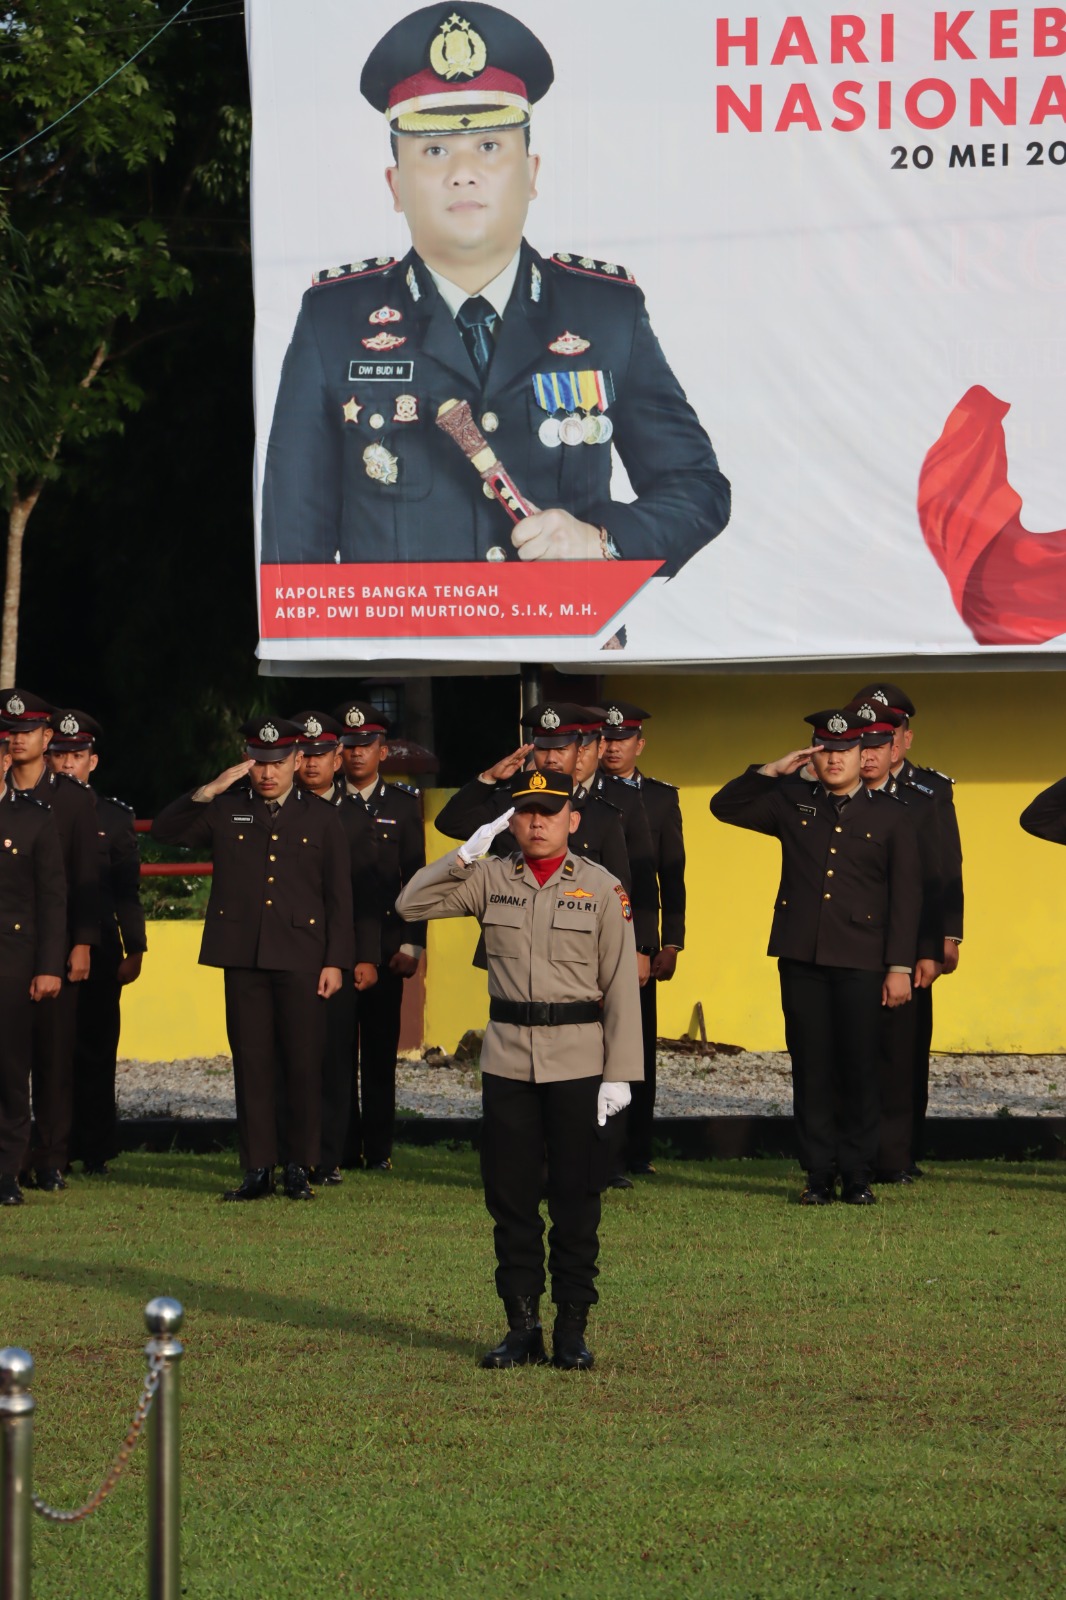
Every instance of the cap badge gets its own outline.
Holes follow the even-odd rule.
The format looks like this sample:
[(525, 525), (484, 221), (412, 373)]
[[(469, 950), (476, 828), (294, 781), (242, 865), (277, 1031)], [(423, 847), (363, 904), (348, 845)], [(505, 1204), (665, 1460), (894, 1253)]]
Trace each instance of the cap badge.
[(870, 698), (886, 706), (890, 704), (887, 696), (884, 691), (879, 689), (873, 692)]
[(836, 713), (828, 719), (827, 726), (827, 730), (831, 733), (839, 735), (844, 734), (848, 732), (848, 724), (847, 719), (839, 714)]
[(566, 330), (548, 346), (550, 352), (567, 356), (581, 354), (590, 348), (592, 342)]
[(606, 716), (606, 722), (609, 726), (617, 728), (621, 726), (624, 722), (624, 716), (621, 710), (616, 706), (611, 706), (608, 710)]
[(453, 12), (442, 24), (430, 47), (430, 63), (438, 76), (450, 80), (459, 76), (474, 77), (484, 69), (487, 63), (487, 51), (484, 41), (468, 22)]
[(381, 444), (375, 443), (368, 446), (363, 453), (363, 458), (367, 475), (373, 479), (387, 485), (398, 482), (398, 459)]
[(873, 722), (877, 720), (877, 714), (869, 703), (865, 703), (857, 710), (856, 715), (866, 721)]
[(418, 421), (418, 402), (416, 396), (405, 394), (396, 396), (394, 417), (393, 422), (404, 423)]
[(545, 777), (539, 771), (531, 774), (528, 785), (529, 789), (539, 791), (546, 789), (548, 785)]
[(549, 731), (553, 731), (559, 727), (561, 722), (560, 716), (553, 710), (549, 708), (542, 715), (540, 719), (540, 724), (542, 728)]
[(357, 728), (363, 727), (365, 723), (365, 716), (363, 712), (357, 708), (354, 707), (349, 709), (345, 715), (345, 722), (348, 727)]
[(312, 738), (318, 738), (323, 731), (321, 723), (313, 716), (306, 718), (305, 729), (306, 735)]
[(60, 725), (60, 732), (64, 735), (69, 737), (77, 734), (80, 730), (80, 725), (76, 717), (69, 713), (62, 718)]
[(398, 322), (402, 320), (402, 312), (386, 305), (370, 313), (368, 320), (372, 325), (378, 325)]
[(406, 338), (388, 333), (383, 330), (373, 337), (365, 338), (361, 341), (364, 347), (373, 351), (387, 351), (398, 347), (406, 342)]
[(280, 736), (278, 731), (274, 725), (269, 722), (259, 729), (259, 738), (262, 743), (267, 744), (272, 744), (276, 743)]
[(6, 704), (6, 708), (7, 712), (14, 716), (21, 716), (25, 710), (25, 704), (17, 694), (13, 694), (9, 698)]

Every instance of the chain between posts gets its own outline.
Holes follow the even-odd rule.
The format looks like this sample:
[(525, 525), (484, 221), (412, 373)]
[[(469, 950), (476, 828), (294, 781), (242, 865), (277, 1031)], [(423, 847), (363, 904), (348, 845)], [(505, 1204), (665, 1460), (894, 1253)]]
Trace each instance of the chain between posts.
[(81, 1507), (73, 1510), (59, 1510), (51, 1507), (37, 1494), (31, 1496), (33, 1510), (46, 1521), (64, 1524), (75, 1524), (91, 1516), (105, 1500), (117, 1483), (141, 1434), (166, 1365), (166, 1357), (152, 1354), (149, 1358), (149, 1368), (130, 1428), (109, 1471), (98, 1489)]

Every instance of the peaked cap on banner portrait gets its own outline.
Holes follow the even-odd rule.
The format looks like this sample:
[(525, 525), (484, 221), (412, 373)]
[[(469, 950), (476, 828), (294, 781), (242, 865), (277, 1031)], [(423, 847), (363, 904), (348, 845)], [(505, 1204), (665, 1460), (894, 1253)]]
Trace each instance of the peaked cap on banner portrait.
[(527, 126), (532, 105), (546, 93), (555, 78), (551, 58), (535, 34), (514, 16), (486, 3), (430, 5), (399, 20), (374, 47), (365, 63), (360, 82), (361, 92), (375, 109), (385, 114), (393, 133), (429, 136)]

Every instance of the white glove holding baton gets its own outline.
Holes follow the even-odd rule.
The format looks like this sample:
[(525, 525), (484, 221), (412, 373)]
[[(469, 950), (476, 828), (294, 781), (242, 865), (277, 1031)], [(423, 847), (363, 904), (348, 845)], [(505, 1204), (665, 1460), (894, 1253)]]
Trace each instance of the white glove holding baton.
[(628, 1107), (631, 1102), (631, 1092), (629, 1082), (603, 1082), (598, 1090), (597, 1105), (597, 1122), (600, 1127), (606, 1126), (607, 1119)]
[(513, 807), (492, 821), (483, 825), (464, 843), (460, 846), (457, 853), (460, 860), (467, 864), (471, 864), (476, 860), (485, 856), (497, 835), (506, 830), (514, 811)]

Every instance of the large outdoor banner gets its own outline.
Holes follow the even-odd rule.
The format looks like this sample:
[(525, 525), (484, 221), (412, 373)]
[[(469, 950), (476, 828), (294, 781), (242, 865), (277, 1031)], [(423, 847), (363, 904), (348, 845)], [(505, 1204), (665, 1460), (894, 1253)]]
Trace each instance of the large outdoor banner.
[(880, 10), (761, 4), (728, 9), (698, 0), (545, 0), (416, 8), (393, 0), (247, 0), (252, 92), (260, 655), (269, 662), (692, 662), (856, 655), (1062, 650), (1066, 618), (1066, 6), (908, 5)]

